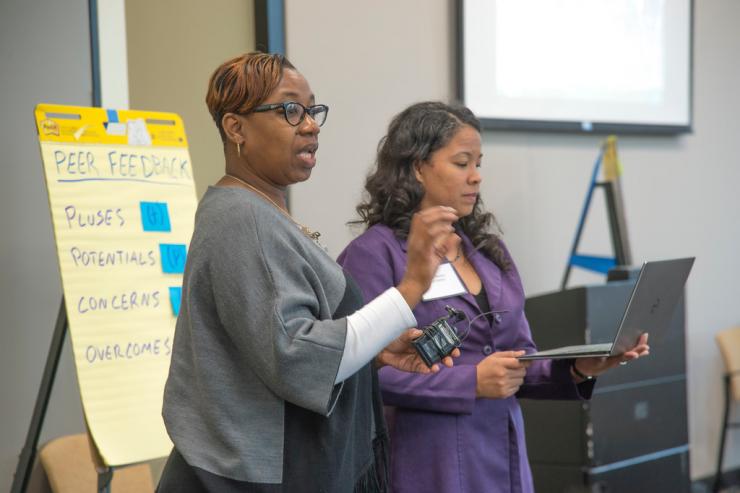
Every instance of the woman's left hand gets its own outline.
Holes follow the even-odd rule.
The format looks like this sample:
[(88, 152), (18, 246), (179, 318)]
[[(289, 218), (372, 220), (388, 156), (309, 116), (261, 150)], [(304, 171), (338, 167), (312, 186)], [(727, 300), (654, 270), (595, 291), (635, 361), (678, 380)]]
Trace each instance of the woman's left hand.
[[(431, 373), (435, 373), (441, 370), (438, 363), (429, 368), (420, 357), (411, 343), (412, 341), (424, 333), (418, 329), (409, 329), (382, 350), (375, 359), (375, 364), (378, 368), (387, 365), (402, 371), (420, 373), (424, 374)], [(448, 367), (453, 367), (453, 357), (459, 357), (460, 351), (456, 347), (451, 354), (442, 360), (442, 364)]]
[(595, 377), (620, 364), (625, 364), (630, 361), (649, 355), (648, 334), (645, 333), (640, 336), (635, 346), (622, 354), (608, 357), (576, 358), (573, 364), (581, 374)]

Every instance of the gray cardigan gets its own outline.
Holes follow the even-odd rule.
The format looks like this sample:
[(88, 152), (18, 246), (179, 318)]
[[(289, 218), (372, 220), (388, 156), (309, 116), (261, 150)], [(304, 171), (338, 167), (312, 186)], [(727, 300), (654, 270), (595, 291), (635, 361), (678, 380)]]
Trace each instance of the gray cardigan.
[[(287, 451), (297, 447), (334, 469), (351, 455), (349, 470), (344, 473), (352, 482), (372, 460), (373, 403), (371, 398), (373, 372), (368, 366), (341, 384), (334, 384), (345, 343), (346, 319), (335, 317), (342, 304), (342, 318), (361, 306), (361, 296), (353, 295), (341, 267), (300, 231), (298, 227), (264, 199), (245, 189), (210, 187), (199, 205), (184, 275), (181, 310), (177, 322), (170, 370), (165, 389), (163, 415), (170, 438), (189, 465), (222, 477), (259, 484), (286, 484), (285, 474), (307, 474), (286, 466)], [(333, 447), (358, 449), (332, 451)]]

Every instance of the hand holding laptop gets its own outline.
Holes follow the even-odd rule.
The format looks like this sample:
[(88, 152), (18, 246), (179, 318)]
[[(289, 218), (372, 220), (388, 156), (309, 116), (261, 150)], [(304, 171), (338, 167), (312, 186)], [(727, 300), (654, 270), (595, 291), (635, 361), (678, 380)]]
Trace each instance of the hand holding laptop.
[[(624, 360), (623, 355), (634, 352), (641, 344), (642, 338), (648, 331), (659, 339), (668, 329), (678, 302), (683, 295), (683, 289), (695, 259), (694, 257), (648, 262), (644, 263), (630, 297), (612, 342), (561, 347), (527, 354), (517, 359), (521, 360), (586, 358), (611, 362)], [(580, 372), (580, 366), (575, 369)]]
[(520, 349), (519, 351), (502, 351), (491, 354), (478, 363), (476, 367), (477, 376), (476, 391), (476, 397), (494, 399), (506, 398), (515, 394), (523, 383), (527, 368), (531, 363), (516, 359), (526, 353)]
[(580, 375), (588, 377), (595, 377), (620, 364), (625, 364), (630, 361), (649, 355), (648, 334), (644, 332), (639, 338), (635, 346), (621, 354), (607, 357), (591, 357), (577, 358), (573, 360), (573, 366), (576, 370), (572, 375), (578, 380), (584, 380)]

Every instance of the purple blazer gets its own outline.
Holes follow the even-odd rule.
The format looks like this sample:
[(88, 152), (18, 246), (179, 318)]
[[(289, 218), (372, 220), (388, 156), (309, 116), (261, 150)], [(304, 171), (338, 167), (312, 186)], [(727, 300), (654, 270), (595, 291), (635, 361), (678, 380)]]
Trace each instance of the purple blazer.
[[(464, 251), (483, 283), (493, 315), (492, 325), (484, 315), (476, 319), (462, 344), (461, 353), (453, 368), (444, 368), (435, 375), (410, 374), (387, 367), (380, 370), (380, 382), (387, 413), (391, 434), (391, 473), (392, 491), (399, 493), (436, 492), (533, 492), (533, 486), (527, 455), (522, 414), (517, 398), (560, 399), (590, 398), (593, 381), (576, 385), (571, 378), (568, 360), (533, 362), (517, 395), (506, 399), (476, 399), (476, 364), (492, 352), (517, 349), (536, 350), (524, 312), (524, 293), (516, 267), (503, 271), (484, 255), (476, 251), (467, 237), (461, 234)], [(367, 302), (400, 282), (406, 266), (406, 241), (397, 238), (388, 226), (374, 225), (348, 245), (337, 259), (360, 286)], [(420, 303), (413, 311), (420, 328), (446, 314), (445, 304), (464, 311), (470, 319), (481, 313), (473, 295), (467, 294)], [(464, 332), (467, 322), (456, 324)]]

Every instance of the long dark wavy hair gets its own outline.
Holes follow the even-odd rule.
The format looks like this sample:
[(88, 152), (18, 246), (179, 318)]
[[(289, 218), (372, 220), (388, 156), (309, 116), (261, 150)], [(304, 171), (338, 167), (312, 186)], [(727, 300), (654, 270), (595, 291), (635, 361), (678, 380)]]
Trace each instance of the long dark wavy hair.
[[(394, 117), (389, 126), (387, 134), (379, 142), (375, 167), (366, 178), (364, 200), (355, 208), (361, 218), (349, 224), (364, 224), (368, 228), (379, 223), (390, 227), (399, 238), (407, 238), (413, 213), (417, 211), (425, 192), (415, 175), (414, 165), (428, 162), (434, 152), (444, 147), (461, 127), (468, 125), (480, 132), (480, 122), (468, 108), (461, 106), (453, 106), (438, 102), (423, 102), (412, 105)], [(493, 214), (484, 210), (482, 202), (479, 196), (472, 213), (460, 219), (456, 226), (470, 238), (475, 248), (483, 253), (503, 270), (508, 270), (511, 264), (498, 236), (501, 231)]]

